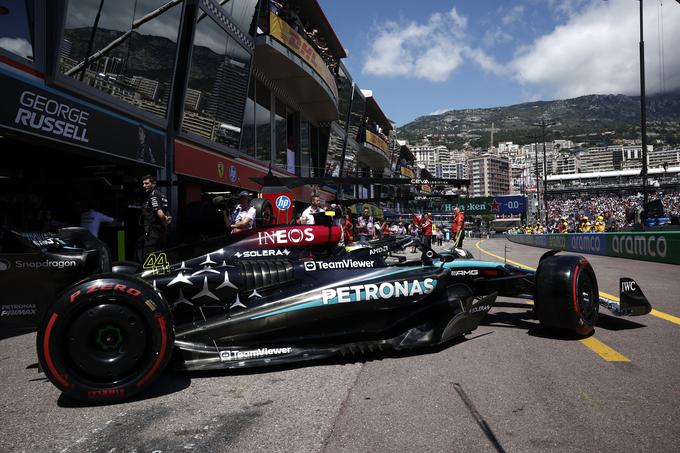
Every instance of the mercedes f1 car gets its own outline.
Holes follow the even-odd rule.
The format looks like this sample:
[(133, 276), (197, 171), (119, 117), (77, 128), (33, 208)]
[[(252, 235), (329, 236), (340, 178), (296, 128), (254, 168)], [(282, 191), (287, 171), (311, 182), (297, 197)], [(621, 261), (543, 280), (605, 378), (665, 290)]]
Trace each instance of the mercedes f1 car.
[(439, 254), (419, 243), (421, 258), (410, 261), (398, 252), (414, 243), (411, 237), (397, 237), (342, 246), (339, 226), (318, 225), (310, 226), (273, 226), (257, 228), (221, 239), (222, 243), (203, 243), (200, 248), (177, 249), (150, 255), (141, 271), (124, 265), (110, 266), (110, 272), (93, 275), (69, 287), (47, 309), (36, 336), (40, 365), (52, 382), (67, 395), (86, 401), (114, 401), (128, 398), (150, 386), (173, 357), (174, 366), (187, 370), (236, 369), (297, 362), (383, 349), (406, 350), (441, 344), (475, 330), (498, 296), (532, 299), (541, 326), (588, 335), (593, 331), (601, 305), (619, 316), (647, 314), (652, 308), (634, 281), (621, 278), (621, 302), (600, 298), (595, 273), (585, 257), (547, 252), (540, 260), (537, 271), (496, 262), (478, 261), (462, 248)]

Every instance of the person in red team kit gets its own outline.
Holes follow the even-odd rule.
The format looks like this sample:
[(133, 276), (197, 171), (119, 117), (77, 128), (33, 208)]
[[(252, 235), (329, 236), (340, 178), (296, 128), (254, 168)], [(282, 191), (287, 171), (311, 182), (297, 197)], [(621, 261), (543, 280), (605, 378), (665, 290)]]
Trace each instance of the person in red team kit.
[(431, 213), (427, 212), (423, 217), (421, 224), (422, 233), (423, 239), (423, 244), (430, 248), (431, 248), (432, 244), (432, 226)]
[(453, 245), (456, 247), (463, 248), (464, 232), (464, 225), (465, 221), (464, 218), (464, 214), (457, 206), (454, 210), (454, 218), (452, 224), (452, 235)]

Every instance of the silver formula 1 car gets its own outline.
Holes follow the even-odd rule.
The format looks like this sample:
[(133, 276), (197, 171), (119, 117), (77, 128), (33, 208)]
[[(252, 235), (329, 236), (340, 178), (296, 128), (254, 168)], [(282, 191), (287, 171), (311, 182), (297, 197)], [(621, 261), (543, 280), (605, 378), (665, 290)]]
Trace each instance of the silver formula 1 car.
[(539, 324), (547, 329), (569, 331), (581, 336), (592, 334), (600, 305), (618, 316), (647, 314), (652, 308), (635, 281), (621, 278), (621, 302), (600, 297), (595, 272), (584, 257), (546, 252), (535, 271), (502, 263), (475, 260), (466, 250), (458, 249), (439, 254), (417, 242), (422, 257), (409, 262), (400, 252), (414, 243), (411, 237), (399, 237), (341, 246), (341, 228), (329, 225), (308, 226), (272, 226), (254, 229), (190, 247), (149, 255), (141, 271), (125, 265), (113, 265), (110, 272), (91, 276), (67, 288), (46, 308), (36, 340), (40, 365), (54, 385), (73, 398), (90, 401), (113, 401), (128, 398), (150, 386), (173, 357), (175, 367), (188, 370), (235, 369), (313, 360), (332, 356), (380, 349), (407, 350), (440, 344), (472, 332), (493, 306), (497, 296), (533, 299)]

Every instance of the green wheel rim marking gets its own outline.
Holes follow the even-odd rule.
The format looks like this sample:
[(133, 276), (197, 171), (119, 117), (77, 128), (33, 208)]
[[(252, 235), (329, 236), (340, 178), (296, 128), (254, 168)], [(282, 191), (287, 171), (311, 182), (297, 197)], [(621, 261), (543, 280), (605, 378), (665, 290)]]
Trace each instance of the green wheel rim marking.
[[(96, 339), (96, 343), (102, 351), (115, 350), (119, 348), (123, 341), (123, 336), (119, 328), (111, 325), (108, 325), (98, 330)], [(103, 340), (109, 335), (115, 335), (115, 341), (108, 344)]]

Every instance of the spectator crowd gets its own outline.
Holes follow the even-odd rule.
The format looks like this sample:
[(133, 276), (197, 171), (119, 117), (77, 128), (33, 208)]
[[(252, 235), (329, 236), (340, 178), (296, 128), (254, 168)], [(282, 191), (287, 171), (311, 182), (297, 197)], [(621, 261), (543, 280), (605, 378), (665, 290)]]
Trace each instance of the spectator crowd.
[(303, 21), (300, 16), (300, 6), (291, 6), (289, 0), (270, 0), (270, 11), (275, 14), (283, 20), (309, 43), (321, 57), (334, 75), (338, 75), (339, 61), (331, 53), (327, 42), (325, 38), (321, 36), (318, 29), (312, 27), (308, 21)]
[[(586, 198), (554, 199), (548, 201), (548, 224), (544, 225), (541, 221), (510, 232), (531, 234), (575, 232), (605, 232), (618, 231), (632, 227), (643, 222), (641, 216), (642, 212), (643, 198), (642, 194), (627, 196), (612, 195), (606, 196), (595, 196)], [(680, 192), (668, 192), (649, 195), (649, 201), (660, 200), (664, 209), (665, 216), (669, 218), (680, 215)]]

